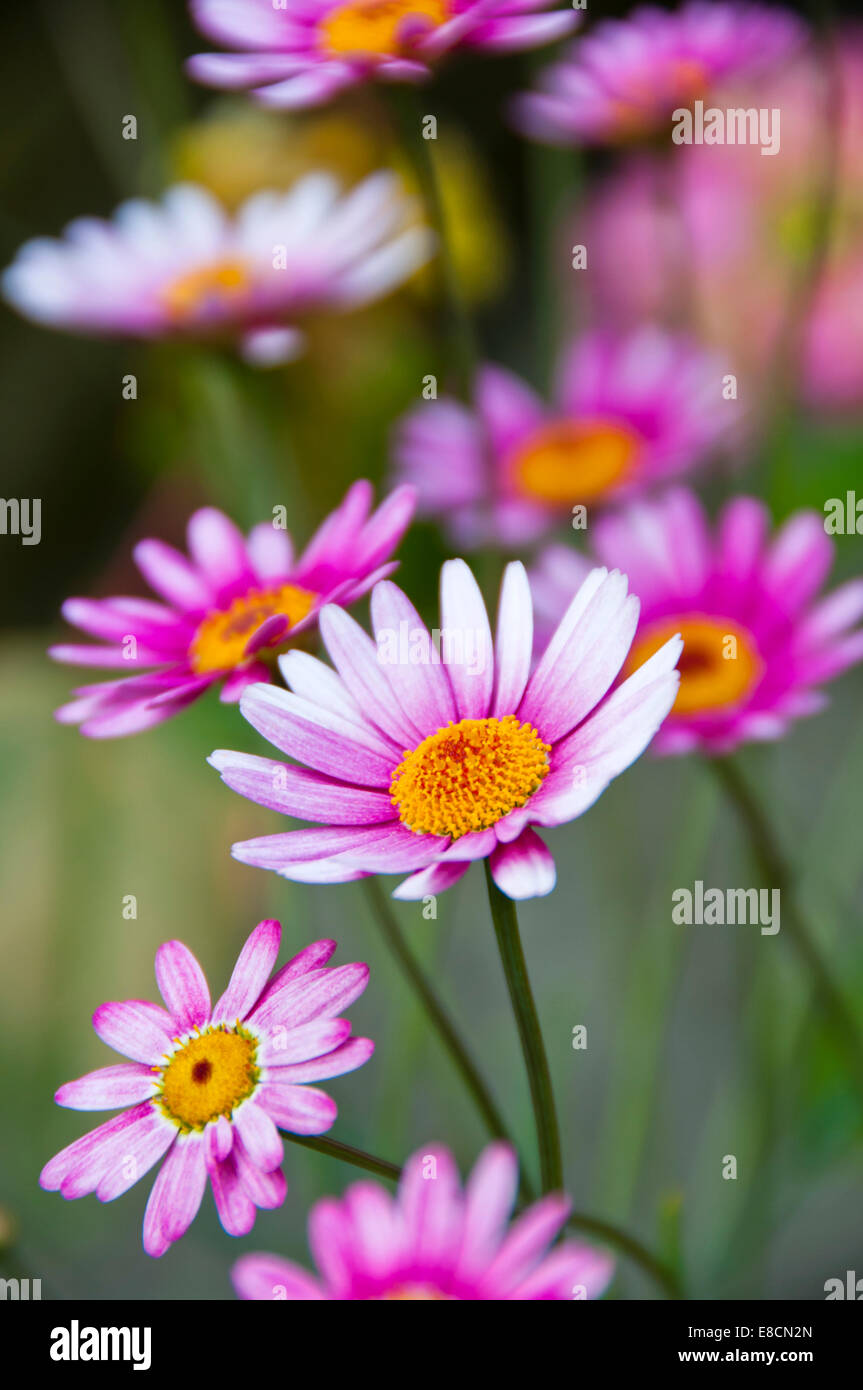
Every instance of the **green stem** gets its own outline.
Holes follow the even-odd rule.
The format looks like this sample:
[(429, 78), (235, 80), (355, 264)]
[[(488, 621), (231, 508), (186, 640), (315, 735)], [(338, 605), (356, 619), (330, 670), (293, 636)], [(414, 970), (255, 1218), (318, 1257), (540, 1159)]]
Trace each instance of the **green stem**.
[(765, 814), (736, 765), (729, 757), (713, 759), (712, 764), (729, 797), (735, 805), (750, 835), (753, 852), (761, 870), (771, 886), (779, 890), (783, 908), (782, 923), (810, 976), (816, 998), (837, 1042), (843, 1049), (859, 1084), (863, 1086), (863, 1044), (855, 1018), (809, 930), (796, 899), (792, 874)]
[(401, 1170), (399, 1166), (352, 1146), (321, 1136), (305, 1136), (284, 1132), (283, 1137), (298, 1145), (337, 1159), (386, 1179), (396, 1182), (400, 1179)]
[(438, 239), (437, 266), (446, 309), (451, 350), (459, 394), (467, 404), (472, 404), (474, 380), (478, 362), (478, 349), (472, 320), (463, 295), (454, 259), (438, 172), (432, 151), (433, 142), (424, 138), (422, 109), (417, 92), (413, 88), (405, 87), (392, 94), (399, 111), (402, 142), (415, 173), (430, 223)]
[(371, 876), (363, 881), (381, 935), (407, 980), (421, 1002), (491, 1134), (512, 1141), (497, 1106), (448, 1015), (417, 961), (407, 946), (394, 914), (376, 876)]
[(485, 860), (486, 876), (490, 908), (499, 950), (520, 1038), (532, 1098), (540, 1162), (542, 1190), (546, 1193), (563, 1190), (563, 1174), (559, 1128), (547, 1058), (538, 1017), (531, 989), (519, 933), (515, 903), (496, 887), (488, 864)]

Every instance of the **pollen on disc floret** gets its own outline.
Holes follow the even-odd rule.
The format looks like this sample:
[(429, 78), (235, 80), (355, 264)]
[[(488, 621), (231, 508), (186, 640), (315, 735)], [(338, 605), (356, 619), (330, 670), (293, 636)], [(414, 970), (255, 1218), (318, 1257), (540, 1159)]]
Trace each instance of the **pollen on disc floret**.
[(516, 715), (451, 721), (408, 751), (394, 773), (390, 789), (393, 804), (398, 807), (401, 821), (414, 831), (456, 838), (490, 827), (517, 807), (523, 806), (548, 774), (550, 748), (528, 722), (520, 723)]

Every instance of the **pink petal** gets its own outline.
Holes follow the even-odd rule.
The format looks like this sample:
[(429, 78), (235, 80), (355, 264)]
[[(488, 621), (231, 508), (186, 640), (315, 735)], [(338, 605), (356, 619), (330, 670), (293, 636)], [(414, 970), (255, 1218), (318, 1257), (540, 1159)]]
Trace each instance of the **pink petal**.
[(243, 946), (233, 971), (227, 988), (212, 1011), (212, 1021), (234, 1023), (245, 1019), (261, 995), (278, 955), (281, 939), (281, 924), (273, 919), (264, 919), (252, 932)]
[[(399, 588), (390, 581), (381, 581), (374, 587), (371, 602), (371, 617), (378, 649), (378, 660), (383, 662), (387, 649), (385, 643), (388, 635), (406, 633), (408, 641), (408, 660), (385, 664), (383, 669), (402, 710), (408, 711), (411, 723), (419, 736), (417, 740), (458, 718), (452, 687), (444, 669), (437, 661), (430, 635), (418, 612)], [(430, 659), (425, 663), (412, 664), (409, 658), (413, 641), (413, 650), (427, 653)]]
[(156, 539), (142, 541), (134, 548), (133, 555), (137, 566), (151, 588), (185, 612), (201, 612), (213, 605), (215, 594), (199, 573), (181, 553), (170, 546)]
[(175, 940), (164, 943), (158, 948), (155, 961), (156, 980), (161, 994), (181, 1033), (187, 1032), (208, 1022), (210, 1018), (210, 995), (206, 979), (196, 958), (183, 943)]
[(524, 566), (518, 561), (507, 565), (502, 582), (495, 641), (495, 689), (491, 712), (498, 717), (515, 712), (524, 693), (531, 666), (533, 642), (533, 610), (530, 587)]
[(220, 598), (227, 597), (238, 585), (246, 583), (253, 578), (249, 564), (244, 540), (238, 528), (222, 513), (214, 508), (204, 508), (193, 514), (188, 524), (187, 540), (190, 554), (207, 581), (216, 591)]
[(286, 1027), (277, 1023), (271, 1024), (261, 1039), (258, 1049), (258, 1058), (268, 1069), (275, 1068), (282, 1080), (281, 1071), (285, 1066), (299, 1062), (306, 1062), (333, 1051), (344, 1043), (350, 1034), (351, 1026), (349, 1020), (325, 1018), (295, 1027)]
[(288, 1027), (297, 1027), (314, 1019), (335, 1018), (362, 994), (368, 983), (369, 969), (364, 963), (354, 963), (312, 973), (289, 982), (259, 1005), (249, 1017), (249, 1023), (258, 1032), (266, 1031), (269, 1027), (282, 1023)]
[(461, 878), (468, 868), (470, 861), (460, 861), (445, 857), (411, 875), (400, 883), (391, 896), (395, 899), (407, 901), (416, 901), (445, 891)]
[(334, 1050), (312, 1060), (289, 1065), (271, 1064), (267, 1074), (267, 1079), (280, 1084), (299, 1084), (329, 1079), (352, 1072), (368, 1061), (376, 1047), (371, 1039), (359, 1037), (349, 1039)]
[(325, 1294), (320, 1284), (298, 1266), (273, 1255), (263, 1254), (247, 1254), (236, 1261), (231, 1272), (232, 1281), (238, 1297), (243, 1300), (266, 1301), (316, 1301), (324, 1298)]
[(263, 1171), (268, 1172), (280, 1165), (284, 1155), (284, 1147), (275, 1125), (266, 1110), (265, 1105), (259, 1090), (254, 1098), (242, 1103), (233, 1114), (233, 1121), (252, 1163)]
[(97, 1070), (61, 1086), (54, 1096), (57, 1104), (79, 1110), (107, 1110), (140, 1103), (150, 1098), (154, 1088), (154, 1076), (150, 1066), (119, 1064)]
[(311, 1087), (264, 1083), (258, 1093), (260, 1102), (274, 1122), (282, 1129), (292, 1133), (313, 1135), (324, 1133), (332, 1127), (337, 1117), (337, 1107), (334, 1101), (323, 1092)]
[(556, 871), (553, 856), (534, 831), (527, 827), (514, 842), (499, 845), (490, 858), (490, 868), (497, 887), (510, 898), (520, 900), (549, 894), (556, 884)]
[(93, 1015), (93, 1026), (99, 1037), (111, 1047), (134, 1060), (152, 1065), (162, 1062), (165, 1054), (173, 1050), (173, 1040), (176, 1034), (176, 1026), (170, 1015), (158, 1006), (147, 1001), (133, 1000), (129, 1001), (104, 1003)]
[[(444, 661), (454, 694), (459, 718), (481, 718), (486, 716), (490, 705), (494, 676), (494, 658), (490, 626), (483, 598), (473, 575), (464, 560), (446, 561), (441, 571), (440, 590), (441, 625)], [(449, 654), (446, 647), (447, 633), (450, 641)]]
[(234, 1236), (246, 1235), (254, 1226), (255, 1218), (255, 1205), (244, 1189), (240, 1179), (234, 1154), (210, 1169), (210, 1179), (221, 1224), (227, 1233)]
[(206, 1185), (207, 1170), (205, 1166), (203, 1141), (198, 1133), (179, 1136), (154, 1183), (145, 1212), (143, 1230), (143, 1243), (145, 1251), (155, 1258), (163, 1255), (172, 1243), (184, 1235), (198, 1212)]

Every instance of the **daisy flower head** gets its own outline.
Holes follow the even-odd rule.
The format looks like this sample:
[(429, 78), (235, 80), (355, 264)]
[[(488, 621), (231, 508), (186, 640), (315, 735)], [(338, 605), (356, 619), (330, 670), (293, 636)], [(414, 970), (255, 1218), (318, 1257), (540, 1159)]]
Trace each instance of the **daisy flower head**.
[(538, 47), (572, 32), (581, 18), (571, 8), (545, 13), (557, 0), (292, 0), (286, 5), (260, 0), (191, 0), (191, 15), (201, 32), (233, 53), (203, 53), (188, 59), (187, 70), (192, 79), (216, 88), (248, 90), (263, 105), (287, 110), (321, 105), (351, 87), (371, 80), (417, 83), (427, 79), (439, 62), (457, 49), (504, 53)]
[(710, 96), (720, 84), (759, 75), (787, 61), (801, 49), (808, 33), (805, 23), (790, 11), (754, 3), (731, 3), (727, 0), (688, 0), (675, 13), (649, 5), (639, 7), (624, 18), (604, 20), (541, 75), (538, 90), (517, 97), (514, 104), (514, 120), (523, 133), (544, 143), (563, 145), (592, 145), (624, 142), (670, 130), (673, 111)]
[(608, 1255), (587, 1245), (568, 1241), (549, 1249), (566, 1222), (571, 1204), (563, 1194), (550, 1194), (509, 1222), (517, 1191), (518, 1163), (508, 1144), (496, 1141), (481, 1153), (463, 1189), (451, 1152), (435, 1144), (417, 1152), (405, 1164), (395, 1198), (371, 1180), (352, 1184), (341, 1199), (322, 1198), (309, 1213), (309, 1241), (319, 1272), (317, 1278), (290, 1261), (268, 1254), (246, 1254), (235, 1263), (232, 1278), (239, 1297), (246, 1300), (335, 1301), (515, 1301), (596, 1299), (612, 1279), (613, 1263)]
[(351, 1024), (338, 1015), (365, 990), (369, 970), (363, 963), (327, 968), (337, 943), (328, 939), (310, 944), (269, 979), (280, 947), (280, 923), (266, 919), (255, 928), (243, 947), (224, 995), (212, 1006), (206, 979), (194, 955), (178, 940), (163, 944), (156, 953), (156, 977), (166, 1008), (141, 1000), (103, 1004), (92, 1016), (98, 1037), (131, 1061), (97, 1070), (59, 1088), (56, 1103), (78, 1110), (118, 1110), (122, 1112), (59, 1152), (41, 1171), (40, 1186), (72, 1200), (94, 1192), (102, 1202), (120, 1197), (164, 1157), (147, 1204), (143, 1227), (144, 1250), (159, 1257), (185, 1233), (196, 1216), (209, 1178), (221, 1224), (230, 1235), (245, 1235), (254, 1225), (256, 1210), (281, 1207), (288, 1189), (281, 1168), (284, 1146), (278, 1130), (304, 1135), (324, 1134), (336, 1120), (337, 1106), (321, 1089), (306, 1084), (351, 1072), (368, 1060), (375, 1045), (367, 1038), (350, 1038)]
[(648, 325), (621, 335), (592, 332), (575, 340), (563, 353), (553, 402), (547, 405), (520, 377), (498, 366), (486, 365), (478, 371), (473, 407), (445, 397), (416, 406), (396, 426), (393, 447), (396, 475), (416, 486), (421, 512), (443, 518), (454, 541), (468, 549), (493, 541), (514, 549), (534, 540), (572, 514), (574, 506), (598, 507), (704, 463), (714, 451), (727, 444), (739, 422), (737, 402), (723, 399), (723, 363), (684, 338)]
[(762, 158), (760, 148), (744, 144), (680, 146), (674, 154), (673, 197), (664, 152), (642, 150), (617, 164), (593, 189), (578, 215), (576, 241), (590, 245), (590, 312), (603, 322), (622, 325), (686, 310), (697, 336), (731, 356), (740, 377), (746, 376), (748, 399), (769, 409), (773, 365), (788, 331), (789, 305), (805, 265), (810, 263), (818, 246), (819, 204), (826, 163), (832, 170), (831, 232), (818, 279), (800, 325), (799, 389), (806, 405), (820, 412), (854, 410), (863, 404), (863, 89), (863, 25), (842, 26), (826, 66), (815, 51), (756, 85), (728, 95), (730, 109), (762, 108), (781, 113), (781, 150), (778, 158)]
[(313, 312), (353, 310), (390, 292), (429, 259), (434, 238), (426, 227), (410, 223), (411, 207), (393, 173), (380, 171), (344, 193), (337, 179), (324, 172), (309, 173), (286, 192), (260, 191), (230, 215), (208, 191), (193, 184), (174, 185), (157, 204), (136, 198), (119, 206), (110, 222), (88, 217), (71, 222), (60, 239), (40, 238), (25, 243), (2, 278), (4, 297), (23, 315), (45, 325), (79, 333), (140, 338), (225, 338), (238, 341), (243, 354), (254, 364), (269, 365), (298, 356), (304, 342), (300, 322)]
[(257, 684), (241, 696), (241, 712), (292, 764), (220, 749), (209, 758), (228, 786), (255, 802), (316, 825), (233, 845), (236, 859), (306, 883), (339, 883), (378, 873), (408, 875), (393, 895), (412, 900), (441, 892), (461, 878), (472, 860), (487, 859), (497, 887), (514, 900), (548, 894), (555, 885), (554, 859), (532, 826), (557, 826), (585, 812), (610, 782), (642, 753), (675, 701), (680, 640), (672, 636), (639, 671), (606, 699), (630, 648), (638, 620), (638, 605), (621, 573), (595, 569), (573, 599), (532, 671), (533, 613), (527, 574), (519, 562), (508, 565), (502, 585), (495, 641), (478, 585), (464, 560), (451, 560), (442, 569), (440, 626), (434, 638), (407, 597), (390, 580), (376, 584), (370, 601), (374, 640), (343, 610), (329, 605), (321, 614), (321, 633), (336, 670), (304, 652), (290, 652), (280, 662), (288, 690)]
[[(818, 712), (827, 703), (819, 687), (863, 659), (863, 578), (849, 581), (825, 597), (820, 593), (833, 561), (833, 543), (825, 531), (824, 516), (806, 510), (793, 514), (773, 536), (766, 507), (754, 498), (736, 497), (724, 507), (713, 530), (698, 500), (681, 488), (654, 502), (637, 502), (616, 514), (599, 519), (593, 530), (593, 554), (606, 564), (626, 562), (630, 582), (641, 603), (640, 625), (622, 674), (635, 673), (673, 633), (681, 633), (684, 643), (677, 700), (654, 743), (661, 753), (703, 752), (715, 756), (729, 753), (744, 742), (780, 739), (795, 719)], [(531, 578), (541, 627), (551, 627), (592, 562), (562, 546), (548, 547)]]
[(273, 521), (261, 523), (246, 538), (224, 514), (212, 507), (198, 510), (188, 522), (188, 557), (158, 539), (142, 540), (133, 555), (141, 574), (163, 601), (140, 598), (68, 599), (61, 608), (64, 618), (101, 644), (62, 644), (49, 649), (55, 661), (141, 673), (77, 688), (75, 700), (56, 711), (59, 722), (79, 725), (86, 736), (101, 738), (133, 734), (162, 722), (188, 706), (214, 684), (220, 684), (222, 701), (236, 701), (247, 684), (269, 680), (276, 651), (308, 639), (324, 603), (352, 603), (397, 566), (390, 558), (410, 522), (415, 502), (412, 488), (398, 488), (372, 513), (372, 485), (361, 479), (352, 485), (339, 507), (327, 517), (300, 556), (295, 558), (290, 536)]

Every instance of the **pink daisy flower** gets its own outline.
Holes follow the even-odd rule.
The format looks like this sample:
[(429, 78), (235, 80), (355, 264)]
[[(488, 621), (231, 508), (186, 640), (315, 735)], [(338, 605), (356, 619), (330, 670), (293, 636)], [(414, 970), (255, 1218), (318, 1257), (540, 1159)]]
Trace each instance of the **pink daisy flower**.
[(422, 82), (442, 59), (458, 48), (503, 53), (540, 46), (572, 32), (581, 18), (569, 8), (543, 14), (555, 0), (294, 0), (286, 7), (273, 5), (272, 0), (191, 0), (192, 17), (200, 30), (217, 43), (240, 52), (199, 54), (188, 60), (187, 71), (194, 80), (220, 89), (250, 89), (260, 104), (285, 109), (321, 105), (351, 86), (373, 79), (392, 82)]
[(243, 692), (240, 711), (261, 734), (302, 767), (221, 749), (209, 759), (227, 784), (244, 796), (285, 814), (318, 824), (233, 845), (234, 857), (302, 882), (337, 883), (377, 873), (409, 873), (393, 896), (409, 900), (441, 892), (461, 878), (471, 861), (486, 858), (500, 891), (515, 899), (546, 895), (555, 886), (554, 858), (531, 826), (555, 826), (577, 817), (642, 753), (675, 701), (678, 677), (674, 667), (682, 644), (674, 637), (613, 694), (605, 698), (626, 657), (638, 622), (638, 605), (621, 574), (597, 568), (580, 588), (532, 673), (533, 613), (526, 571), (518, 561), (506, 567), (494, 645), (482, 595), (465, 561), (452, 559), (442, 569), (440, 626), (436, 643), (406, 596), (389, 580), (375, 585), (370, 604), (375, 641), (341, 608), (329, 606), (321, 613), (321, 633), (336, 670), (303, 652), (290, 652), (280, 663), (289, 691), (257, 684)]
[(350, 1038), (350, 1022), (337, 1016), (365, 990), (369, 971), (364, 963), (325, 968), (337, 944), (329, 939), (310, 944), (269, 979), (280, 946), (281, 924), (268, 919), (257, 926), (242, 949), (226, 991), (213, 1007), (203, 970), (189, 950), (177, 940), (163, 944), (156, 953), (156, 979), (168, 1010), (142, 1000), (103, 1004), (92, 1020), (99, 1038), (132, 1061), (100, 1069), (59, 1088), (56, 1103), (80, 1110), (122, 1109), (121, 1113), (62, 1150), (42, 1169), (40, 1185), (71, 1200), (94, 1192), (103, 1203), (121, 1196), (164, 1157), (148, 1201), (143, 1224), (144, 1250), (159, 1257), (188, 1230), (197, 1213), (209, 1178), (221, 1223), (229, 1235), (245, 1235), (254, 1225), (256, 1208), (273, 1209), (283, 1204), (287, 1189), (281, 1166), (284, 1144), (277, 1130), (306, 1135), (324, 1133), (334, 1124), (338, 1108), (327, 1094), (305, 1083), (340, 1076), (365, 1064), (375, 1047), (369, 1038)]
[(258, 524), (246, 539), (222, 512), (208, 507), (193, 514), (188, 525), (189, 558), (157, 539), (144, 540), (135, 547), (134, 560), (145, 579), (166, 602), (138, 598), (68, 599), (61, 608), (65, 619), (105, 645), (58, 645), (49, 650), (55, 660), (84, 666), (153, 669), (141, 674), (77, 688), (75, 700), (55, 711), (59, 722), (79, 725), (86, 736), (100, 738), (127, 735), (152, 727), (184, 709), (212, 685), (222, 683), (221, 700), (235, 702), (246, 685), (270, 679), (275, 651), (308, 635), (325, 603), (351, 604), (398, 565), (388, 559), (412, 519), (415, 497), (411, 488), (398, 488), (369, 516), (373, 489), (366, 480), (353, 483), (340, 506), (326, 519), (297, 559), (288, 533), (270, 522)]
[(801, 48), (808, 31), (802, 20), (788, 11), (756, 4), (725, 3), (721, 0), (690, 0), (673, 14), (652, 6), (640, 6), (624, 19), (600, 21), (587, 37), (573, 45), (570, 51), (541, 75), (539, 90), (515, 98), (515, 121), (524, 133), (543, 142), (564, 145), (598, 144), (628, 140), (664, 129), (674, 110), (710, 96), (719, 83), (758, 74), (788, 59)]
[(297, 356), (304, 342), (296, 321), (320, 310), (343, 311), (363, 305), (391, 291), (430, 258), (434, 239), (425, 227), (408, 225), (415, 209), (393, 173), (381, 172), (371, 176), (344, 195), (337, 180), (324, 172), (305, 175), (287, 192), (258, 192), (231, 216), (206, 189), (184, 184), (170, 188), (159, 205), (135, 198), (118, 207), (111, 222), (85, 217), (70, 223), (60, 241), (42, 237), (24, 244), (2, 278), (5, 298), (25, 316), (45, 325), (75, 332), (141, 338), (238, 338), (244, 355), (255, 364), (268, 365)]
[[(817, 687), (863, 659), (863, 579), (850, 580), (826, 597), (818, 597), (833, 560), (833, 543), (825, 532), (823, 515), (798, 511), (771, 537), (768, 509), (754, 499), (739, 496), (724, 506), (713, 535), (701, 505), (690, 492), (676, 489), (654, 503), (638, 503), (598, 521), (592, 531), (594, 554), (607, 564), (624, 564), (642, 607), (638, 632), (622, 673), (630, 678), (674, 632), (683, 634), (679, 694), (654, 744), (658, 752), (725, 754), (747, 741), (780, 739), (794, 719), (818, 712), (827, 701)], [(552, 627), (592, 564), (565, 546), (552, 546), (543, 554), (532, 577), (540, 626)]]
[(316, 1204), (309, 1216), (309, 1240), (320, 1274), (317, 1278), (295, 1264), (274, 1255), (248, 1254), (235, 1263), (232, 1278), (239, 1297), (246, 1300), (335, 1301), (522, 1301), (598, 1298), (610, 1282), (614, 1264), (609, 1256), (586, 1245), (570, 1242), (549, 1248), (567, 1220), (571, 1204), (563, 1194), (552, 1194), (537, 1202), (508, 1225), (517, 1190), (518, 1166), (515, 1154), (506, 1143), (489, 1144), (478, 1160), (463, 1191), (451, 1152), (434, 1144), (414, 1154), (405, 1164), (395, 1198), (371, 1180), (352, 1184), (340, 1201), (327, 1197)]
[(553, 405), (546, 405), (524, 381), (505, 369), (488, 364), (478, 372), (473, 410), (449, 397), (422, 403), (401, 420), (393, 440), (397, 476), (416, 485), (422, 512), (445, 519), (448, 531), (457, 543), (471, 548), (493, 541), (515, 548), (531, 542), (571, 513), (574, 505), (599, 505), (701, 464), (730, 437), (738, 421), (737, 403), (723, 399), (723, 366), (689, 341), (648, 326), (619, 337), (594, 332), (576, 341), (563, 353)]
[[(815, 252), (825, 165), (835, 163), (830, 235), (805, 323), (800, 324), (799, 388), (807, 404), (819, 410), (853, 409), (863, 404), (863, 95), (863, 27), (853, 26), (840, 30), (829, 65), (808, 54), (785, 70), (728, 96), (730, 106), (781, 111), (781, 150), (778, 158), (762, 157), (759, 148), (747, 145), (694, 145), (676, 149), (670, 178), (666, 158), (645, 151), (625, 161), (593, 187), (586, 206), (579, 210), (573, 239), (590, 245), (590, 311), (600, 321), (617, 327), (686, 310), (696, 336), (729, 354), (752, 401), (769, 400), (777, 355), (785, 348), (801, 275)], [(571, 276), (560, 291), (572, 298)]]

